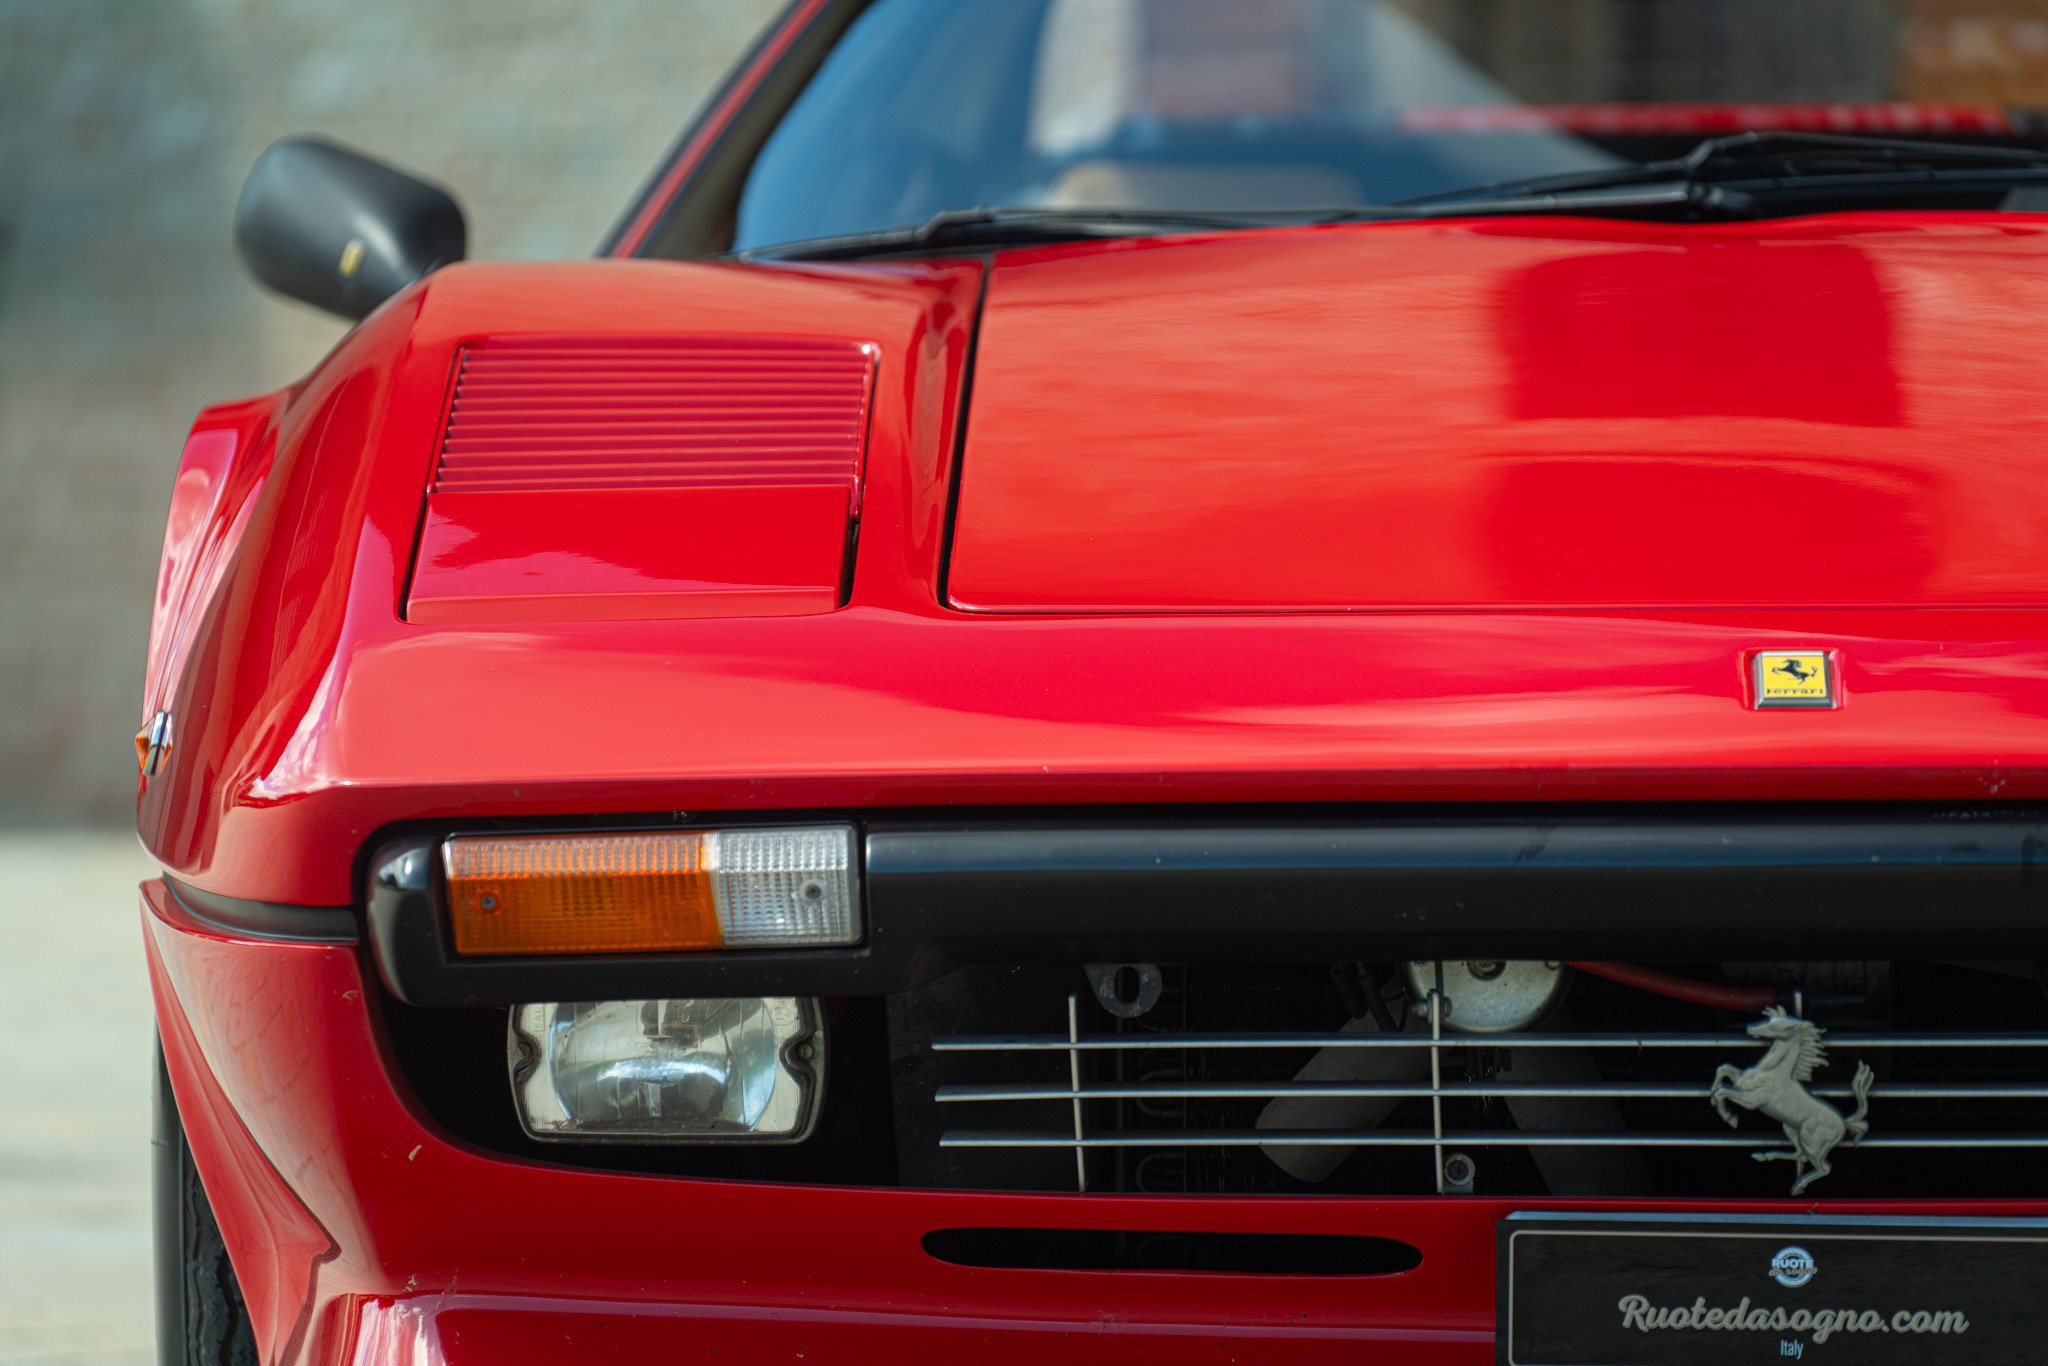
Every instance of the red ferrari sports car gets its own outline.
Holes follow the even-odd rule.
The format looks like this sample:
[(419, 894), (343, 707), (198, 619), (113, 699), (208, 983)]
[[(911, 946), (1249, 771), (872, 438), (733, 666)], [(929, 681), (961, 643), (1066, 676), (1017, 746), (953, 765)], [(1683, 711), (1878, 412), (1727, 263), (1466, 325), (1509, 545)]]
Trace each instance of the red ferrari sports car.
[(1657, 1366), (1804, 1358), (1868, 1363), (2036, 1360), (2048, 1325), (2048, 249), (2048, 126), (2020, 105), (2047, 82), (2048, 6), (1601, 0), (1537, 9), (1486, 0), (798, 0), (661, 167), (596, 261), (471, 265), (448, 193), (325, 141), (288, 139), (257, 164), (236, 220), (242, 254), (267, 284), (360, 321), (301, 383), (202, 412), (185, 445), (169, 517), (138, 742), (140, 834), (164, 870), (141, 891), (161, 1042), (159, 1227), (164, 1361), (366, 1366), (585, 1361), (1362, 1362)]

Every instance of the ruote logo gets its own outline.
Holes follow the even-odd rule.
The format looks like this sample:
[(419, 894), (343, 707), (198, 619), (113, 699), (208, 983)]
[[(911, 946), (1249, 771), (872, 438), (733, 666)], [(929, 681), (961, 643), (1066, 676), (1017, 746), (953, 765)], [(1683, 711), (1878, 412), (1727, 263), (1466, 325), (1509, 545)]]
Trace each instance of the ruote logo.
[(1817, 1271), (1817, 1265), (1813, 1256), (1802, 1247), (1791, 1245), (1783, 1248), (1775, 1254), (1770, 1263), (1770, 1272), (1774, 1281), (1787, 1288), (1800, 1288), (1812, 1280)]

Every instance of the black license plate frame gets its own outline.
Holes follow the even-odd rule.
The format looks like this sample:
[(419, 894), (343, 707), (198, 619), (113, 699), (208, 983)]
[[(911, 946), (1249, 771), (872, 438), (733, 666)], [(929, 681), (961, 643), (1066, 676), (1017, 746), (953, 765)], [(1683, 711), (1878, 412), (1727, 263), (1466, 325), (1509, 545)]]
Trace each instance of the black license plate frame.
[(1897, 1216), (1515, 1213), (1498, 1224), (1497, 1366), (1694, 1366), (1795, 1361), (1864, 1366), (2048, 1359), (2048, 1220)]

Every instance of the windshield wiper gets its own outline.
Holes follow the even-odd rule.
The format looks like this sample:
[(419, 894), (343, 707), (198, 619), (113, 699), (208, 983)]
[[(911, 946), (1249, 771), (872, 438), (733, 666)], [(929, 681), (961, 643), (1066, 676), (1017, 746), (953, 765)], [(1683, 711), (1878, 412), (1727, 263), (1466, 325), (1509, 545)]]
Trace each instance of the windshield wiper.
[(844, 260), (967, 249), (1023, 246), (1089, 239), (1157, 235), (1163, 231), (1229, 230), (1294, 223), (1327, 221), (1346, 212), (1326, 208), (1293, 212), (1053, 209), (1021, 207), (979, 207), (941, 212), (917, 224), (862, 233), (802, 240), (732, 253), (733, 259), (819, 261)]
[(1886, 205), (1905, 197), (1993, 195), (2027, 184), (2048, 184), (2048, 152), (1861, 136), (1764, 131), (1706, 139), (1682, 157), (1595, 171), (1524, 178), (1432, 193), (1382, 205), (1266, 211), (980, 207), (942, 211), (919, 223), (860, 233), (793, 241), (731, 253), (738, 260), (832, 261), (996, 248), (1192, 231), (1471, 215), (1558, 214), (1687, 220), (1743, 218), (1864, 201)]
[(1660, 208), (1699, 217), (1744, 217), (1787, 204), (1865, 198), (1884, 192), (1959, 194), (2048, 181), (2048, 153), (1880, 137), (1760, 131), (1706, 139), (1682, 157), (1597, 171), (1525, 178), (1415, 196), (1367, 213), (1384, 217), (1388, 208), (1399, 213), (1598, 212), (1603, 208), (1654, 212)]

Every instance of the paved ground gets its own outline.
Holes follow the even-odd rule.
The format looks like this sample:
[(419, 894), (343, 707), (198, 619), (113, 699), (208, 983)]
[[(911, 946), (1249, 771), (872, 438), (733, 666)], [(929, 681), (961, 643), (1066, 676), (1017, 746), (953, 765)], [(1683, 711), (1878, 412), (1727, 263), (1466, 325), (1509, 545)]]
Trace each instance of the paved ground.
[(146, 1366), (154, 1360), (148, 1217), (152, 1027), (134, 887), (153, 867), (130, 834), (0, 832), (0, 993), (6, 1032), (0, 1039), (0, 1363), (91, 1363), (95, 1366)]

